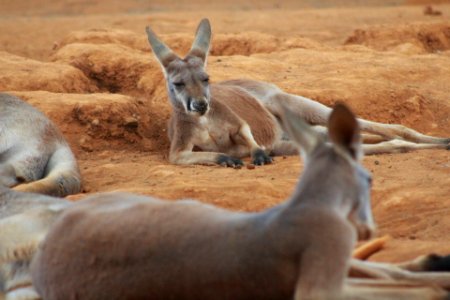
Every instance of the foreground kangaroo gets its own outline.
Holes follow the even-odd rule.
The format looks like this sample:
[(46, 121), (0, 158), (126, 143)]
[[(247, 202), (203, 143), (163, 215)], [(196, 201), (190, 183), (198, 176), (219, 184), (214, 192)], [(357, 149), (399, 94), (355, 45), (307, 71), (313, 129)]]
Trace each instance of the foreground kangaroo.
[[(259, 165), (273, 161), (267, 154), (282, 155), (296, 154), (297, 149), (292, 143), (286, 140), (285, 130), (280, 122), (281, 104), (286, 106), (309, 123), (316, 125), (324, 125), (330, 112), (330, 108), (310, 99), (284, 92), (274, 85), (269, 83), (249, 80), (234, 80), (213, 84), (209, 84), (209, 77), (205, 70), (210, 45), (211, 31), (209, 20), (205, 19), (200, 22), (192, 48), (183, 60), (157, 38), (151, 29), (147, 27), (148, 39), (155, 55), (162, 67), (166, 80), (169, 97), (173, 110), (169, 126), (169, 136), (171, 143), (169, 158), (172, 163), (181, 164), (220, 164), (230, 166), (242, 165), (240, 158), (251, 155), (253, 163)], [(385, 141), (377, 144), (363, 145), (364, 153), (369, 154), (402, 152), (414, 149), (445, 148), (449, 146), (450, 138), (438, 138), (424, 135), (404, 126), (378, 123), (359, 119), (358, 122), (362, 129), (375, 135), (367, 135), (368, 141)]]
[[(232, 212), (190, 200), (167, 202), (152, 198), (124, 193), (109, 193), (94, 195), (64, 210), (49, 230), (32, 263), (32, 279), (36, 289), (45, 300), (64, 299), (234, 299), (296, 299), (337, 298), (342, 291), (350, 295), (363, 293), (371, 299), (375, 287), (357, 281), (344, 284), (351, 262), (350, 257), (357, 238), (369, 238), (374, 227), (369, 198), (371, 176), (358, 161), (360, 151), (360, 137), (356, 119), (346, 107), (338, 105), (331, 114), (328, 127), (331, 143), (324, 142), (319, 134), (287, 110), (284, 124), (293, 140), (301, 146), (306, 159), (304, 172), (292, 197), (276, 207), (257, 213)], [(358, 265), (356, 272), (378, 278), (390, 278), (389, 273), (382, 271), (384, 266), (368, 267)], [(447, 294), (440, 288), (426, 288), (417, 292), (422, 300), (424, 295), (432, 297)], [(384, 297), (398, 294), (398, 290), (392, 290), (392, 282), (384, 283)], [(450, 273), (433, 281), (445, 285), (450, 283)]]
[(19, 191), (31, 192), (59, 196), (63, 196), (79, 192), (81, 188), (81, 181), (76, 160), (69, 146), (56, 126), (43, 114), (18, 98), (4, 93), (0, 93), (0, 185), (11, 187)]

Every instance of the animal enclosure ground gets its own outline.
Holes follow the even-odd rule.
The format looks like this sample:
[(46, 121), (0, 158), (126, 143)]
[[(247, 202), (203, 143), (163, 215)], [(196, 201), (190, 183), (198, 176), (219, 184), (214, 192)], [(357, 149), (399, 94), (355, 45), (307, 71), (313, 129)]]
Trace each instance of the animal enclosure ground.
[[(168, 199), (193, 198), (234, 210), (257, 211), (278, 204), (292, 193), (303, 165), (298, 157), (277, 157), (272, 165), (238, 170), (212, 166), (173, 166), (167, 162), (168, 144), (166, 125), (170, 112), (162, 74), (147, 45), (144, 28), (148, 24), (175, 50), (182, 54), (190, 47), (198, 21), (203, 17), (209, 17), (213, 29), (213, 42), (208, 67), (212, 82), (237, 78), (245, 78), (269, 81), (290, 92), (310, 97), (328, 105), (341, 101), (348, 103), (359, 116), (375, 121), (403, 124), (425, 133), (440, 136), (450, 136), (450, 6), (447, 0), (433, 6), (441, 15), (424, 15), (425, 1), (369, 1), (370, 6), (355, 6), (360, 1), (251, 1), (243, 4), (239, 1), (178, 1), (167, 4), (163, 1), (67, 1), (63, 4), (48, 0), (1, 2), (0, 10), (0, 89), (20, 96), (46, 113), (61, 129), (70, 142), (79, 161), (86, 193), (117, 190), (124, 190)], [(374, 212), (380, 235), (389, 234), (393, 237), (382, 251), (370, 259), (382, 261), (399, 261), (429, 252), (450, 253), (450, 151), (428, 150), (402, 154), (365, 157), (364, 164), (374, 175), (372, 198)]]

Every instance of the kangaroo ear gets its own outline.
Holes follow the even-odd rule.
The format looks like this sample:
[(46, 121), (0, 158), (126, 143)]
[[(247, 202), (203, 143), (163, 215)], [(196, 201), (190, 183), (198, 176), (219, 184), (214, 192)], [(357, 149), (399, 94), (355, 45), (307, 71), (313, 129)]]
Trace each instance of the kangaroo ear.
[(196, 36), (190, 51), (188, 55), (196, 56), (202, 59), (206, 66), (206, 60), (209, 50), (211, 38), (211, 28), (209, 20), (205, 18), (201, 20), (196, 32)]
[(316, 147), (319, 143), (323, 142), (321, 138), (319, 133), (317, 132), (299, 116), (291, 111), (287, 106), (281, 104), (283, 112), (281, 120), (284, 128), (287, 132), (292, 140), (300, 147), (301, 152), (305, 159)]
[(341, 103), (337, 103), (329, 117), (328, 126), (329, 136), (331, 140), (334, 144), (339, 146), (348, 151), (351, 156), (356, 159), (359, 159), (362, 155), (361, 137), (360, 130), (356, 117), (348, 107)]
[(172, 61), (178, 57), (177, 55), (173, 53), (173, 51), (162, 42), (151, 29), (148, 25), (146, 29), (148, 40), (155, 56), (163, 67), (165, 70), (171, 61)]

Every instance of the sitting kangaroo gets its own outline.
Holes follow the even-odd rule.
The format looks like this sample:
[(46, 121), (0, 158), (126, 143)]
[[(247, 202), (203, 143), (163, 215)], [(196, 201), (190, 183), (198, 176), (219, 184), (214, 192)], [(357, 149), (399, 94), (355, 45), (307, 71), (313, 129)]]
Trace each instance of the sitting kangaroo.
[(0, 93), (0, 186), (12, 187), (17, 191), (31, 192), (59, 196), (77, 193), (81, 190), (81, 180), (76, 160), (69, 146), (58, 129), (46, 116), (36, 109), (18, 98), (8, 94)]
[[(343, 105), (337, 105), (330, 116), (328, 130), (331, 143), (325, 142), (319, 134), (287, 109), (283, 123), (293, 140), (300, 145), (306, 160), (304, 172), (294, 194), (286, 202), (265, 211), (253, 213), (232, 212), (192, 200), (171, 202), (125, 193), (107, 193), (94, 195), (65, 209), (50, 228), (33, 260), (31, 268), (33, 285), (45, 300), (64, 299), (215, 299), (297, 299), (336, 298), (342, 292), (351, 261), (351, 253), (357, 238), (368, 238), (374, 229), (369, 197), (371, 177), (359, 162), (361, 150), (358, 123), (352, 113)], [(357, 271), (381, 277), (382, 271), (359, 266)], [(430, 288), (425, 295), (440, 296), (445, 292), (441, 289)], [(350, 291), (358, 290), (358, 283), (352, 283)], [(450, 273), (443, 276), (450, 283)]]
[[(249, 80), (234, 80), (210, 84), (208, 75), (205, 70), (207, 57), (210, 46), (211, 28), (208, 19), (203, 19), (198, 27), (195, 39), (191, 49), (184, 59), (180, 58), (157, 37), (149, 27), (146, 28), (149, 42), (155, 56), (161, 65), (166, 81), (169, 98), (173, 109), (168, 131), (171, 142), (169, 160), (176, 164), (219, 164), (229, 166), (237, 166), (243, 164), (240, 158), (251, 155), (253, 164), (260, 165), (269, 163), (273, 160), (266, 154), (281, 155), (295, 154), (297, 149), (291, 141), (287, 141), (286, 132), (280, 121), (281, 104), (287, 106), (296, 114), (311, 124), (322, 125), (326, 123), (331, 109), (313, 100), (284, 92), (274, 85), (269, 83)], [(438, 138), (424, 135), (404, 126), (379, 123), (358, 119), (361, 129), (373, 134), (364, 136), (369, 141), (385, 141), (380, 143), (364, 145), (365, 154), (402, 152), (413, 149), (444, 148), (449, 147), (450, 138)]]

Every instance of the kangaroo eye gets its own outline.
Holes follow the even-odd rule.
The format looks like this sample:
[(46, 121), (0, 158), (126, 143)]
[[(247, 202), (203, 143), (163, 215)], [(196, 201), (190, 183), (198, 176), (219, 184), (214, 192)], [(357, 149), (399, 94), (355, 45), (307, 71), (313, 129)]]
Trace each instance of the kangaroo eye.
[(176, 82), (172, 83), (178, 88), (181, 88), (185, 86), (185, 83), (183, 82)]
[(206, 78), (202, 80), (204, 83), (209, 83), (209, 77)]

